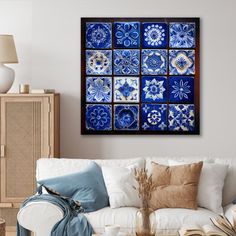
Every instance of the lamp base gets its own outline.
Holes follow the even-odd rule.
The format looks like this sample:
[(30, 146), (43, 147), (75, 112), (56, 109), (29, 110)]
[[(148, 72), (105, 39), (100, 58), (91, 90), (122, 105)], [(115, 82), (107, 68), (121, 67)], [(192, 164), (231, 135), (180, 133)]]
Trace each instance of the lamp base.
[(0, 93), (7, 93), (10, 89), (12, 87), (13, 81), (14, 83), (15, 74), (14, 70), (8, 67), (1, 63), (0, 64)]

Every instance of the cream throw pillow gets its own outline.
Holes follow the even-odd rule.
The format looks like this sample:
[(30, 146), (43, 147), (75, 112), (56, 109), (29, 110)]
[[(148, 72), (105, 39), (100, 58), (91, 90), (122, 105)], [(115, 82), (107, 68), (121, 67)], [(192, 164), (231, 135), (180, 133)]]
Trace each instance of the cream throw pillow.
[(109, 198), (110, 206), (111, 208), (128, 207), (140, 207), (141, 205), (141, 200), (139, 199), (137, 191), (134, 188), (134, 186), (137, 187), (137, 182), (134, 177), (134, 168), (139, 168), (139, 166), (134, 164), (127, 167), (128, 168), (122, 167), (114, 167), (102, 166), (102, 171)]
[[(206, 208), (219, 214), (223, 213), (222, 202), (222, 192), (226, 175), (227, 175), (228, 167), (227, 165), (212, 163), (206, 163), (204, 162), (199, 182), (198, 189), (197, 201), (199, 206), (205, 208)], [(169, 165), (172, 166), (187, 164), (188, 163), (180, 161), (172, 160), (168, 160)]]

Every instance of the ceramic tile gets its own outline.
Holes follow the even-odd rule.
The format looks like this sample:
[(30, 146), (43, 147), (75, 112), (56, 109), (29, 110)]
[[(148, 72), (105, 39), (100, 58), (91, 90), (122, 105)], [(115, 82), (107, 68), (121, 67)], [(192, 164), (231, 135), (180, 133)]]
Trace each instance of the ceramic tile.
[(121, 104), (123, 105), (114, 105), (114, 126), (115, 130), (138, 130), (139, 128), (139, 105), (125, 105)]
[(101, 49), (101, 48), (105, 49), (113, 47), (112, 46), (112, 24), (110, 23), (105, 23), (93, 22), (91, 23), (87, 23), (86, 26), (86, 47), (89, 48)]
[(120, 49), (116, 49), (118, 50), (114, 50), (114, 74), (117, 75), (137, 75), (139, 74), (140, 56), (140, 51), (138, 50), (133, 49), (129, 50), (129, 49), (124, 50)]
[(169, 65), (170, 75), (194, 75), (195, 73), (195, 50), (170, 50), (169, 53)]
[(114, 25), (114, 36), (115, 34), (114, 40), (114, 44), (115, 48), (139, 48), (140, 44), (140, 23), (138, 22), (115, 22)]
[(111, 75), (112, 73), (112, 51), (110, 50), (86, 50), (86, 74), (89, 75)]
[(114, 102), (139, 102), (139, 77), (114, 77)]
[(96, 103), (107, 102), (111, 102), (112, 100), (112, 78), (110, 77), (87, 77), (86, 80), (86, 102)]
[(145, 75), (163, 75), (167, 74), (167, 50), (162, 49), (158, 50), (151, 50), (146, 49), (142, 50), (142, 74)]
[(163, 48), (167, 47), (167, 40), (168, 32), (168, 28), (166, 23), (157, 23), (151, 22), (153, 23), (143, 23), (142, 26), (142, 42), (143, 48)]
[(192, 104), (188, 105), (184, 104), (172, 104), (170, 105), (169, 106), (169, 114), (168, 118), (169, 122), (169, 130), (172, 131), (194, 131), (195, 127), (195, 117), (194, 119), (195, 114), (194, 109), (194, 105)]
[(154, 130), (152, 131), (158, 130), (163, 131), (167, 129), (167, 105), (165, 104), (142, 104), (142, 129), (145, 130)]
[(195, 23), (181, 23), (178, 22), (174, 23), (170, 23), (169, 36), (170, 40), (169, 44), (170, 48), (194, 48), (195, 46)]
[(101, 131), (104, 130), (111, 130), (112, 128), (112, 109), (111, 105), (103, 105), (99, 104), (93, 105), (95, 104), (88, 104), (90, 105), (86, 105), (86, 129), (89, 130)]
[(141, 96), (142, 102), (162, 102), (167, 101), (167, 81), (166, 77), (162, 76), (143, 76), (142, 78), (141, 93), (142, 95)]
[(170, 102), (182, 103), (183, 102), (193, 103), (194, 101), (194, 77), (180, 76), (171, 76), (169, 79), (169, 84), (170, 98)]

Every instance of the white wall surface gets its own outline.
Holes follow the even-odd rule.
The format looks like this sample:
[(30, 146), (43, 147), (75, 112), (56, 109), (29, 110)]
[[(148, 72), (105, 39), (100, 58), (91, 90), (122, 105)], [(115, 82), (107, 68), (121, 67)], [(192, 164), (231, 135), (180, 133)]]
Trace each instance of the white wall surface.
[[(140, 156), (194, 156), (201, 155), (225, 157), (236, 157), (236, 98), (235, 91), (236, 85), (235, 60), (236, 46), (236, 16), (235, 12), (236, 6), (235, 0), (149, 0), (98, 0), (33, 0), (33, 22), (31, 18), (30, 1), (16, 1), (10, 0), (8, 4), (8, 13), (3, 16), (0, 2), (0, 31), (8, 29), (16, 33), (19, 40), (17, 49), (22, 51), (21, 58), (25, 58), (17, 67), (18, 76), (23, 80), (22, 71), (29, 72), (25, 77), (29, 78), (31, 68), (32, 70), (32, 86), (39, 88), (54, 88), (61, 93), (61, 153), (63, 157), (98, 158), (120, 158)], [(201, 17), (201, 136), (195, 136), (84, 136), (80, 135), (80, 17), (105, 17), (195, 17)], [(23, 11), (15, 15), (11, 15), (10, 9), (17, 6)], [(33, 38), (30, 42), (29, 29), (28, 37), (24, 36), (33, 23)], [(29, 51), (32, 43), (32, 65), (30, 61)], [(19, 15), (23, 14), (24, 21), (17, 20)], [(13, 22), (7, 22), (10, 18)], [(27, 15), (30, 22), (26, 20)]]
[(16, 75), (15, 81), (10, 91), (10, 92), (14, 92), (18, 91), (19, 83), (31, 83), (32, 79), (32, 1), (28, 0), (0, 0), (0, 34), (10, 34), (14, 35), (15, 42), (18, 56), (19, 64), (9, 64), (8, 66), (15, 69)]

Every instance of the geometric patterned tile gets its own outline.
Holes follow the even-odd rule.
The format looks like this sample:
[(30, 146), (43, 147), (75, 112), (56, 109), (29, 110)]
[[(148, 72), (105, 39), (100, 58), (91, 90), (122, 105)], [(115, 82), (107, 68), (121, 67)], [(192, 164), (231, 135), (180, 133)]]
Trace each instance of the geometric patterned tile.
[(166, 77), (160, 76), (143, 76), (142, 79), (142, 91), (141, 89), (142, 97), (141, 95), (142, 102), (162, 102), (167, 101), (167, 81)]
[(184, 104), (173, 104), (169, 105), (169, 114), (168, 118), (169, 124), (169, 130), (172, 131), (194, 131), (195, 126), (194, 109), (194, 105), (192, 104), (188, 105)]
[(195, 50), (170, 50), (169, 53), (169, 65), (170, 75), (193, 75), (195, 72)]
[(140, 56), (140, 52), (139, 50), (129, 49), (124, 50), (118, 49), (119, 50), (114, 50), (114, 74), (117, 75), (137, 75), (139, 74)]
[(89, 75), (111, 75), (112, 73), (112, 51), (110, 50), (86, 50), (86, 74)]
[(86, 102), (103, 102), (111, 102), (112, 100), (112, 78), (110, 77), (87, 77), (86, 80)]
[(135, 102), (139, 102), (139, 77), (114, 77), (114, 102), (131, 102), (131, 103)]
[(167, 129), (167, 105), (165, 104), (142, 104), (142, 129), (145, 130), (160, 130), (162, 131)]
[(98, 49), (105, 48), (103, 49), (110, 48), (111, 48), (112, 44), (112, 24), (110, 23), (102, 23), (97, 22), (93, 23), (87, 23), (86, 26), (86, 48), (93, 48)]
[(139, 105), (114, 105), (114, 129), (117, 130), (138, 130), (139, 128)]
[(86, 105), (86, 129), (89, 130), (95, 130), (99, 131), (104, 130), (111, 130), (112, 128), (112, 106), (110, 105), (102, 105), (98, 104), (94, 105), (88, 104), (90, 105)]
[(181, 77), (171, 76), (169, 79), (169, 88), (170, 98), (170, 102), (181, 103), (185, 102), (192, 103), (194, 102), (194, 77)]
[(140, 23), (138, 22), (115, 22), (114, 25), (114, 47), (117, 48), (139, 48), (140, 44)]
[(143, 23), (142, 26), (143, 27), (142, 34), (142, 42), (143, 48), (163, 48), (167, 47), (167, 40), (168, 32), (168, 28), (166, 23)]
[(170, 31), (169, 29), (170, 35), (170, 40), (169, 44), (170, 48), (194, 48), (195, 46), (195, 23), (179, 23), (175, 22), (177, 23), (170, 23)]
[(142, 74), (145, 75), (163, 75), (167, 74), (167, 50), (163, 49), (154, 49), (150, 50), (147, 49), (143, 50), (142, 51)]

